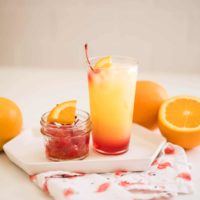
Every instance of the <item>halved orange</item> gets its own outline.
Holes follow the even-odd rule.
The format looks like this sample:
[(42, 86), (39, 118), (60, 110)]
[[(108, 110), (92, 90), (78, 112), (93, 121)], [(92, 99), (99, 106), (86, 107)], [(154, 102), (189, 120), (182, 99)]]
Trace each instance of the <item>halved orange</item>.
[(111, 56), (108, 56), (104, 57), (98, 60), (94, 67), (95, 68), (107, 68), (111, 67), (112, 63), (112, 61)]
[(173, 97), (164, 102), (161, 106), (159, 110), (158, 123), (159, 128), (162, 134), (166, 137), (168, 141), (179, 145), (183, 147), (183, 148), (190, 149), (200, 144), (200, 98), (196, 97), (188, 96), (176, 96), (178, 97)]
[(59, 104), (54, 108), (50, 111), (47, 121), (50, 123), (57, 122), (55, 123), (66, 124), (72, 124), (75, 120), (76, 104), (76, 100), (73, 100), (65, 102)]

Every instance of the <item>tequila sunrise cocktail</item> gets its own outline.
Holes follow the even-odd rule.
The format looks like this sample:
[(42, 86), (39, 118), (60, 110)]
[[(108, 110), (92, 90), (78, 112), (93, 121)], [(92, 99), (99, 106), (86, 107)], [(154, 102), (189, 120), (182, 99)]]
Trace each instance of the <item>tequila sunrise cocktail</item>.
[(108, 56), (103, 58), (94, 58), (89, 60), (90, 67), (88, 71), (89, 97), (90, 95), (90, 107), (92, 123), (92, 133), (94, 149), (98, 152), (105, 154), (115, 155), (124, 153), (128, 150), (129, 142), (131, 134), (131, 129), (133, 110), (134, 104), (135, 88), (137, 76), (137, 66), (136, 62), (132, 59), (127, 57), (112, 57)]

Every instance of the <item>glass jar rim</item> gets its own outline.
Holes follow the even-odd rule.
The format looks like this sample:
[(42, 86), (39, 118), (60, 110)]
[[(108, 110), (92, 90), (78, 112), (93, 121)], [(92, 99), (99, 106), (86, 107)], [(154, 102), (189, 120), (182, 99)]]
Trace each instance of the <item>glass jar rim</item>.
[(75, 124), (71, 125), (67, 124), (66, 125), (58, 124), (59, 125), (55, 124), (52, 124), (48, 122), (45, 118), (47, 118), (47, 117), (50, 112), (50, 111), (44, 113), (41, 118), (40, 123), (43, 126), (48, 126), (50, 128), (56, 128), (54, 127), (58, 128), (60, 127), (68, 129), (82, 128), (80, 127), (87, 125), (88, 121), (90, 123), (89, 125), (91, 124), (90, 119), (90, 114), (87, 112), (83, 110), (79, 109), (77, 109), (76, 115), (78, 115), (78, 112), (81, 113), (85, 115), (85, 119), (83, 120), (81, 120), (81, 123), (80, 121), (77, 127), (76, 125), (78, 124), (73, 125)]

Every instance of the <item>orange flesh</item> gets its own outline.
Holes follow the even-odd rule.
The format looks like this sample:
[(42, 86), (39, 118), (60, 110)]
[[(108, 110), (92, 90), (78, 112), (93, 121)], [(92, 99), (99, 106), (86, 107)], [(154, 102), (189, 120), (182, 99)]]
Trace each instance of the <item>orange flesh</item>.
[(98, 60), (94, 67), (95, 68), (107, 68), (111, 67), (112, 63), (111, 56), (107, 56), (105, 57), (104, 57)]
[(75, 120), (75, 112), (76, 108), (74, 107), (69, 107), (63, 110), (59, 113), (58, 118), (60, 120), (56, 120), (60, 123), (63, 124), (72, 124)]
[(60, 104), (59, 104), (54, 108), (53, 108), (49, 114), (48, 118), (48, 122), (53, 123), (51, 122), (56, 122), (62, 124), (72, 124), (75, 120), (76, 104), (76, 100), (71, 100), (73, 101), (64, 102)]
[(191, 128), (198, 127), (200, 124), (200, 102), (190, 99), (178, 99), (174, 101), (170, 103), (169, 103), (166, 109), (166, 120), (178, 127), (185, 128)]

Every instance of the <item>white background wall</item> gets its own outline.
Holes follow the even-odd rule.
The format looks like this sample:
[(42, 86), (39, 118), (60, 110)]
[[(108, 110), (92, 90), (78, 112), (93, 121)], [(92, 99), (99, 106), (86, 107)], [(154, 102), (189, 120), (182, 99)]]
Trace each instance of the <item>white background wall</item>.
[(90, 46), (90, 56), (111, 54), (124, 55), (135, 57), (140, 63), (140, 71), (165, 72), (187, 72), (200, 73), (200, 0), (81, 0), (0, 0), (0, 66), (8, 66), (12, 67), (23, 66), (29, 67), (70, 68), (78, 68), (83, 67), (84, 57), (83, 44), (87, 41)]

